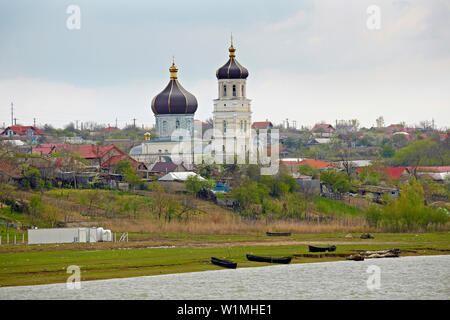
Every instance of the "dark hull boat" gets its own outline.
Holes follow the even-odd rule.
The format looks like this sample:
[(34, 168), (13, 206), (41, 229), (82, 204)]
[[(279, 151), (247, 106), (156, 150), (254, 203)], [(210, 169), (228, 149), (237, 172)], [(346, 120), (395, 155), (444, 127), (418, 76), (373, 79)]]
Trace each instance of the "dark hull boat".
[(312, 252), (331, 252), (336, 250), (336, 246), (335, 245), (326, 247), (318, 247), (310, 246), (309, 244), (309, 251)]
[(211, 263), (212, 263), (219, 266), (227, 268), (236, 269), (237, 267), (237, 263), (231, 262), (232, 261), (223, 260), (213, 257), (211, 257)]
[(291, 233), (280, 233), (266, 232), (266, 235), (269, 236), (291, 236)]
[(269, 257), (265, 257), (255, 256), (247, 254), (247, 259), (250, 261), (264, 262), (273, 263), (289, 264), (290, 263), (292, 258), (290, 257), (283, 257), (279, 258)]

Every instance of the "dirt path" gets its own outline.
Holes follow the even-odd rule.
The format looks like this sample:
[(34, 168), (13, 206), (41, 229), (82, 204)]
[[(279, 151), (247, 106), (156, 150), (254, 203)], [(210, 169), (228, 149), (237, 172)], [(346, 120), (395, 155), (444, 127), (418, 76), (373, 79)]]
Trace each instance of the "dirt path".
[(139, 248), (166, 247), (193, 248), (209, 248), (232, 247), (268, 246), (278, 246), (289, 245), (293, 246), (306, 245), (327, 245), (331, 244), (338, 245), (356, 245), (375, 244), (388, 245), (405, 244), (405, 242), (381, 242), (365, 240), (366, 241), (314, 241), (286, 240), (262, 240), (223, 242), (217, 241), (213, 242), (199, 241), (174, 241), (167, 240), (145, 241), (123, 242), (106, 242), (75, 244), (62, 244), (40, 245), (12, 245), (0, 247), (0, 253), (16, 252), (45, 251), (76, 250), (109, 250), (123, 248), (130, 248), (128, 249)]

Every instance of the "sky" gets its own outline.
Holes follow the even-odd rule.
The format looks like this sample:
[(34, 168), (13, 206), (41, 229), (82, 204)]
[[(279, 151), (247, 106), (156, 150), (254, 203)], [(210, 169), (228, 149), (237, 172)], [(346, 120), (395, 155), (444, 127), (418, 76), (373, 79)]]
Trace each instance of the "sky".
[[(247, 81), (247, 97), (252, 100), (252, 121), (271, 121), (277, 125), (286, 119), (300, 126), (311, 126), (322, 121), (333, 124), (337, 120), (358, 119), (363, 127), (375, 126), (377, 117), (383, 116), (386, 124), (404, 122), (412, 126), (433, 118), (437, 127), (450, 127), (450, 0), (409, 1), (365, 0), (291, 0), (269, 1), (245, 0), (210, 1), (78, 0), (0, 0), (0, 126), (11, 124), (11, 101), (14, 105), (14, 114), (18, 124), (31, 125), (35, 119), (37, 125), (50, 124), (60, 128), (71, 122), (97, 122), (122, 127), (136, 119), (136, 125), (150, 127), (155, 123), (150, 100), (168, 84), (172, 55), (179, 70), (178, 79), (184, 88), (196, 96), (199, 106), (194, 118), (202, 120), (212, 117), (213, 102), (218, 92), (215, 71), (227, 61), (231, 32), (238, 62), (249, 70)], [(68, 29), (67, 21), (73, 21), (73, 12), (67, 12), (69, 5), (76, 5), (80, 10), (79, 29)], [(372, 4), (379, 8), (379, 15), (368, 9)]]

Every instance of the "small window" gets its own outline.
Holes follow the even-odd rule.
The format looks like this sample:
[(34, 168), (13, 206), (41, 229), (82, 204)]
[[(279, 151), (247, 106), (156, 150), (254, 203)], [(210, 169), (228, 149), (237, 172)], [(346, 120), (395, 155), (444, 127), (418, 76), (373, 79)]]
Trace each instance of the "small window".
[(176, 129), (180, 128), (180, 121), (178, 120), (176, 120)]
[(227, 123), (224, 119), (223, 124), (223, 132), (226, 133), (227, 127)]
[(223, 96), (226, 96), (227, 94), (226, 89), (226, 85), (224, 85), (223, 88)]
[(241, 88), (241, 96), (245, 97), (243, 96), (245, 96), (244, 89), (244, 85), (242, 85)]
[(233, 95), (235, 98), (236, 94), (236, 85), (233, 85), (232, 89), (233, 91)]
[(165, 121), (163, 121), (162, 126), (162, 135), (165, 136), (167, 135), (167, 122)]

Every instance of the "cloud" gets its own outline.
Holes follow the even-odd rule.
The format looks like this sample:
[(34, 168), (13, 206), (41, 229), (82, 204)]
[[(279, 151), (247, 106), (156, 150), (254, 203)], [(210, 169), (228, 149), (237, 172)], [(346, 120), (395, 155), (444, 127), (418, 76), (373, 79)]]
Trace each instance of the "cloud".
[[(134, 23), (126, 23), (128, 15), (116, 12), (121, 8), (111, 7), (91, 27), (86, 19), (81, 29), (90, 37), (84, 38), (83, 34), (70, 34), (72, 41), (61, 42), (67, 35), (54, 38), (45, 36), (47, 47), (41, 46), (37, 60), (25, 56), (35, 53), (21, 35), (26, 34), (26, 39), (35, 39), (29, 43), (39, 43), (40, 39), (27, 32), (24, 25), (14, 35), (23, 41), (17, 40), (17, 55), (13, 49), (16, 40), (10, 40), (11, 46), (0, 50), (2, 65), (0, 85), (0, 121), (10, 124), (9, 104), (14, 101), (18, 121), (29, 124), (36, 118), (39, 123), (50, 123), (60, 126), (76, 120), (113, 124), (117, 116), (120, 127), (137, 117), (137, 123), (152, 124), (154, 120), (150, 108), (150, 101), (167, 83), (170, 57), (175, 54), (182, 85), (196, 96), (199, 102), (196, 118), (203, 120), (212, 116), (213, 101), (217, 96), (217, 82), (214, 71), (226, 62), (229, 32), (233, 31), (238, 61), (250, 70), (247, 93), (252, 102), (254, 121), (269, 119), (277, 123), (287, 118), (297, 120), (298, 124), (311, 125), (320, 120), (331, 122), (337, 119), (359, 118), (364, 126), (371, 126), (379, 115), (383, 115), (387, 123), (405, 121), (411, 124), (434, 117), (439, 126), (449, 126), (450, 97), (447, 88), (450, 81), (450, 3), (445, 0), (413, 1), (399, 1), (377, 0), (381, 10), (381, 30), (371, 31), (366, 28), (367, 7), (374, 3), (370, 0), (349, 0), (344, 2), (332, 0), (305, 0), (296, 7), (292, 2), (281, 14), (274, 6), (269, 16), (260, 8), (257, 15), (247, 5), (230, 24), (222, 16), (216, 21), (199, 13), (194, 24), (178, 18), (174, 25), (167, 16), (150, 23), (143, 13)], [(86, 10), (85, 18), (101, 10), (102, 6), (96, 6), (95, 10)], [(121, 18), (120, 23), (109, 20), (114, 12)], [(1, 52), (11, 53), (12, 60), (4, 59)], [(187, 14), (196, 8), (187, 8), (179, 11)], [(246, 15), (250, 16), (242, 25), (238, 21)], [(164, 11), (166, 5), (160, 4), (157, 10)], [(37, 35), (46, 34), (42, 27)], [(137, 9), (126, 13), (132, 16)]]

